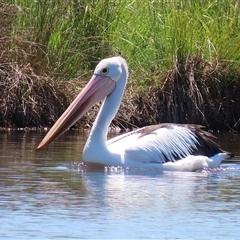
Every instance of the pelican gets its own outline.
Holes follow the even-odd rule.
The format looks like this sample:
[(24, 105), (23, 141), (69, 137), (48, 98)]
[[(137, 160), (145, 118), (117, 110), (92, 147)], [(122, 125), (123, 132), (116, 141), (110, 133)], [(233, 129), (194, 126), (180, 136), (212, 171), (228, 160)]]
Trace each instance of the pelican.
[(120, 106), (128, 77), (128, 67), (124, 58), (119, 56), (103, 59), (96, 67), (92, 78), (49, 131), (36, 149), (39, 150), (46, 146), (61, 135), (84, 115), (94, 104), (103, 99), (104, 101), (97, 116), (83, 150), (82, 159), (85, 162), (99, 163), (108, 166), (116, 166), (132, 168), (157, 168), (165, 171), (193, 171), (203, 168), (213, 168), (218, 167), (223, 160), (229, 158), (233, 157), (233, 154), (223, 150), (220, 147), (213, 139), (213, 135), (203, 130), (201, 126), (190, 124), (171, 124), (166, 123), (144, 127), (107, 140), (108, 129)]

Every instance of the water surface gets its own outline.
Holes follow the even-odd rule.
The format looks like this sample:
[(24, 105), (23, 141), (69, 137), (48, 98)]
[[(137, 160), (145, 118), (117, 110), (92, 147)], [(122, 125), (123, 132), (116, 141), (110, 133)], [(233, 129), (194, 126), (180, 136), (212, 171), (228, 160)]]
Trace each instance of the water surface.
[(137, 170), (127, 170), (106, 171), (101, 167), (91, 166), (85, 170), (76, 167), (76, 162), (81, 160), (81, 153), (86, 136), (76, 131), (70, 131), (48, 148), (36, 153), (35, 148), (45, 133), (17, 131), (13, 132), (0, 132), (0, 230), (0, 239), (123, 239), (239, 239), (240, 205), (240, 141), (240, 134), (217, 134), (223, 148), (237, 154), (235, 161), (222, 164), (222, 169), (210, 172), (168, 172)]

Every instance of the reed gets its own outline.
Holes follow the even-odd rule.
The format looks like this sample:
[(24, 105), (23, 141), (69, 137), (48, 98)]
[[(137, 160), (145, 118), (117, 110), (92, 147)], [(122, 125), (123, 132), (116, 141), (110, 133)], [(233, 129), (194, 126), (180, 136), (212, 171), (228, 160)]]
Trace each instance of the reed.
[(164, 70), (171, 69), (176, 63), (183, 63), (189, 55), (196, 55), (207, 61), (215, 61), (215, 58), (220, 62), (235, 68), (239, 68), (240, 44), (239, 46), (240, 35), (238, 34), (239, 24), (239, 16), (240, 12), (239, 1), (228, 0), (223, 2), (221, 1), (209, 1), (205, 0), (201, 1), (190, 0), (186, 1), (141, 1), (141, 5), (138, 1), (131, 1), (131, 4), (122, 9), (122, 13), (116, 20), (117, 27), (113, 26), (113, 35), (112, 42), (114, 42), (119, 51), (123, 53), (127, 58), (133, 71), (141, 71), (144, 76), (143, 81), (139, 80), (139, 84), (147, 83), (146, 79), (153, 79), (153, 76), (158, 74)]
[(240, 45), (238, 44), (240, 39), (239, 31), (239, 18), (240, 12), (239, 1), (235, 0), (217, 1), (201, 0), (157, 1), (142, 1), (126, 0), (112, 1), (100, 0), (96, 1), (85, 0), (81, 1), (75, 0), (54, 0), (50, 1), (46, 0), (37, 1), (27, 0), (16, 0), (11, 2), (18, 6), (20, 10), (17, 15), (17, 19), (12, 34), (23, 42), (25, 52), (34, 57), (33, 61), (44, 63), (44, 69), (48, 64), (56, 72), (73, 77), (79, 75), (85, 70), (93, 67), (98, 60), (104, 57), (120, 53), (127, 59), (133, 72), (142, 72), (144, 77), (138, 81), (140, 85), (145, 83), (147, 76), (156, 75), (163, 70), (171, 68), (175, 62), (183, 62), (189, 54), (199, 55), (208, 60), (217, 58), (226, 63), (239, 67)]
[[(112, 15), (105, 10), (111, 5), (106, 1), (91, 1), (65, 0), (67, 1), (55, 0), (51, 1), (45, 0), (38, 1), (26, 0), (9, 1), (19, 8), (13, 27), (12, 35), (16, 40), (13, 44), (12, 49), (15, 45), (19, 45), (13, 55), (17, 61), (31, 62), (34, 68), (39, 72), (49, 70), (48, 72), (55, 75), (60, 75), (65, 78), (69, 78), (81, 75), (85, 70), (93, 67), (99, 59), (103, 57), (106, 53), (110, 51), (108, 36), (108, 25), (111, 21)], [(24, 57), (20, 55), (23, 50), (26, 54)]]

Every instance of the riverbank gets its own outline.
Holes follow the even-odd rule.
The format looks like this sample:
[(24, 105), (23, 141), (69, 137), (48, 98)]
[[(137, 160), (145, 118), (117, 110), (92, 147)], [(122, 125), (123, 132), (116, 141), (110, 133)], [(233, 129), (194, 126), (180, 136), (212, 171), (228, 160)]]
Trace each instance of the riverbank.
[[(192, 58), (187, 61), (183, 66), (179, 65), (161, 75), (155, 81), (160, 83), (147, 86), (143, 92), (136, 91), (137, 87), (131, 79), (126, 90), (121, 106), (117, 115), (112, 124), (112, 127), (127, 128), (138, 127), (163, 122), (190, 123), (201, 124), (212, 130), (231, 131), (239, 131), (240, 125), (240, 81), (233, 81), (227, 84), (221, 79), (228, 70), (219, 65), (217, 66), (210, 62), (205, 63), (198, 59)], [(44, 127), (50, 127), (64, 111), (83, 87), (83, 78), (66, 81), (37, 75), (32, 70), (30, 66), (20, 66), (16, 64), (0, 64), (0, 71), (1, 85), (0, 94), (1, 98), (0, 111), (0, 123), (1, 127), (21, 128)], [(90, 128), (96, 116), (99, 105), (93, 108), (75, 127)]]
[[(239, 7), (233, 0), (221, 5), (211, 1), (202, 2), (194, 1), (181, 1), (183, 5), (175, 3), (162, 4), (157, 1), (145, 1), (142, 5), (126, 0), (108, 4), (104, 1), (93, 3), (67, 0), (63, 5), (62, 1), (36, 1), (20, 0), (18, 1), (0, 2), (1, 6), (0, 16), (1, 26), (0, 51), (1, 55), (0, 66), (0, 127), (15, 128), (50, 127), (58, 118), (86, 83), (98, 61), (103, 58), (121, 54), (129, 62), (130, 74), (129, 81), (121, 107), (112, 124), (113, 127), (126, 128), (138, 127), (163, 122), (192, 123), (205, 125), (208, 129), (226, 131), (240, 131), (240, 67), (239, 24), (238, 17), (240, 12)], [(95, 106), (75, 127), (87, 128), (91, 127), (99, 106)]]

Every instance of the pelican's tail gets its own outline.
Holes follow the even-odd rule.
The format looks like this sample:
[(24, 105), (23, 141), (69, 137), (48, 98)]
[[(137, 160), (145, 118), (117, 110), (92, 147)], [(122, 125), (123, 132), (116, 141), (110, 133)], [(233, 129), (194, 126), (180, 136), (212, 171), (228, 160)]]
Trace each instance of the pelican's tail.
[(223, 153), (218, 153), (214, 155), (215, 156), (209, 158), (208, 165), (208, 167), (213, 168), (215, 168), (219, 166), (223, 160), (230, 159), (235, 156), (233, 155), (235, 154), (233, 154), (226, 152), (221, 152)]

